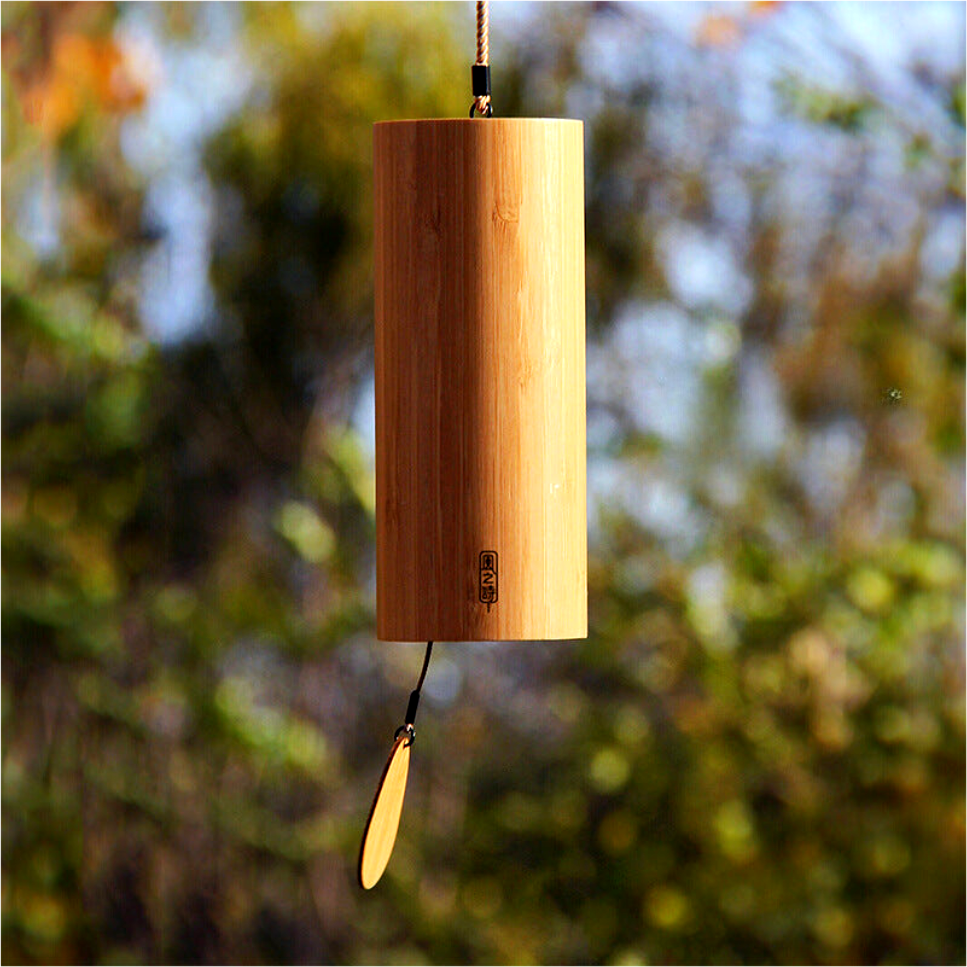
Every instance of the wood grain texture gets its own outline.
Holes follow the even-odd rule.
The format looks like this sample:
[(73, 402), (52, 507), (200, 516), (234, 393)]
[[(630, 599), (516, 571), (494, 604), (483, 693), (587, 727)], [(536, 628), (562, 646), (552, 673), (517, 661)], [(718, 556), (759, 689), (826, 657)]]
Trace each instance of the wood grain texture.
[(583, 125), (578, 121), (535, 118), (381, 122), (374, 129), (376, 358), (377, 621), (380, 640), (509, 640), (580, 638), (587, 634), (585, 339)]
[(409, 767), (411, 743), (406, 735), (401, 735), (395, 742), (377, 789), (361, 845), (358, 869), (359, 882), (364, 889), (371, 889), (381, 877), (389, 861), (396, 840), (405, 794)]

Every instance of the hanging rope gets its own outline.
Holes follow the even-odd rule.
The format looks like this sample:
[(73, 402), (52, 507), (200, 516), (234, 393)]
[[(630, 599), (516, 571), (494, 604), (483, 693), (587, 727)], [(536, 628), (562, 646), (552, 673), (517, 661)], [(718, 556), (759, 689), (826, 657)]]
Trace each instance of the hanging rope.
[(475, 111), (483, 116), (490, 117), (493, 112), (491, 101), (489, 57), (489, 21), (487, 0), (477, 0), (476, 7), (476, 59), (472, 69), (472, 91), (474, 99), (470, 109), (470, 118), (474, 116)]
[(475, 64), (487, 66), (489, 50), (489, 21), (487, 0), (478, 0), (476, 8), (477, 51)]

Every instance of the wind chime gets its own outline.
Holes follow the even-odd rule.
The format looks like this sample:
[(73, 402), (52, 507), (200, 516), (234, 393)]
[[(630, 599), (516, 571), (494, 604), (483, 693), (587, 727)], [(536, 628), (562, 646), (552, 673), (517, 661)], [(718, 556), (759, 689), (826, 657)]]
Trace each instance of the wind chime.
[(574, 639), (587, 635), (586, 473), (583, 124), (575, 119), (495, 119), (491, 102), (487, 3), (477, 2), (477, 58), (473, 66), (470, 118), (381, 122), (374, 125), (377, 630), (380, 641), (427, 641), (423, 667), (376, 792), (359, 853), (359, 881), (368, 890), (380, 879), (392, 853), (403, 804), (418, 704), (434, 641)]

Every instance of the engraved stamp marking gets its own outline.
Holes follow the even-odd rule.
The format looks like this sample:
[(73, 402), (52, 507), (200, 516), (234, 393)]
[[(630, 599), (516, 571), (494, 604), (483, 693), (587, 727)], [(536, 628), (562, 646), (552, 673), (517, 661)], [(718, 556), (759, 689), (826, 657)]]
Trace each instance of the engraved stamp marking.
[(479, 599), (481, 603), (486, 604), (488, 612), (491, 606), (498, 602), (498, 554), (494, 551), (481, 551), (479, 557)]

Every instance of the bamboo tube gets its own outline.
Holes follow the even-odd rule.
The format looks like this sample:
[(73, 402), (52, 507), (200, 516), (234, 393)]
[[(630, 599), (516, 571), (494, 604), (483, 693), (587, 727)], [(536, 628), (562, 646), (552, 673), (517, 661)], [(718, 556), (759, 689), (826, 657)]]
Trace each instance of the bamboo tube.
[(376, 346), (377, 627), (382, 640), (509, 640), (580, 638), (587, 634), (586, 471), (583, 127), (580, 121), (536, 119), (460, 119), (378, 123), (374, 130)]

